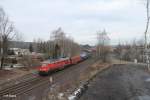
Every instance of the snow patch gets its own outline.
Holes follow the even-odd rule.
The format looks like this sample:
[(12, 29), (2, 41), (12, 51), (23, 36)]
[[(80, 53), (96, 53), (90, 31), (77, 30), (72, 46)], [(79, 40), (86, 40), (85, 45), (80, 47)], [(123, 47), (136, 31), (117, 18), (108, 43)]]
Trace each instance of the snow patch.
[(72, 95), (71, 94), (68, 98), (68, 100), (75, 100), (76, 96)]
[(138, 96), (138, 99), (141, 100), (150, 100), (150, 96), (146, 95), (144, 96)]
[(58, 95), (58, 99), (62, 100), (62, 99), (64, 95), (64, 93), (59, 93)]
[(29, 100), (36, 100), (36, 97), (35, 96), (31, 96), (30, 95)]
[(82, 85), (75, 91), (74, 92), (73, 94), (68, 97), (68, 100), (77, 100), (79, 97), (80, 99), (80, 97), (83, 93), (88, 87), (87, 88), (88, 82), (86, 82), (86, 83)]
[[(150, 78), (148, 78), (144, 81), (149, 82), (150, 82)], [(149, 98), (149, 100), (150, 100), (150, 99)]]

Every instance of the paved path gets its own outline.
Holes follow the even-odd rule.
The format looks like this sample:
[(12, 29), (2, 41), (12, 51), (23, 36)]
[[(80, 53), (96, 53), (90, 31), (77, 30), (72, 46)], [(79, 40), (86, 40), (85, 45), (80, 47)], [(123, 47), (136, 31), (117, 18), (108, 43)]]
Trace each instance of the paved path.
[(89, 88), (88, 89), (83, 95), (80, 99), (81, 100), (150, 100), (150, 74), (148, 71), (147, 73), (146, 67), (139, 65), (127, 64), (129, 65), (115, 65), (106, 71), (102, 73), (98, 74), (98, 76), (89, 84)]

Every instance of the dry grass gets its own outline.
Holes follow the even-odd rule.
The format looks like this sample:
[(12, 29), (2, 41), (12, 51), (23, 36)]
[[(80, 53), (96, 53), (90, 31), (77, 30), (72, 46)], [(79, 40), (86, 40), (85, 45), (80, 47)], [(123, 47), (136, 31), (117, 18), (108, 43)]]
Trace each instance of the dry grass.
[(133, 62), (121, 60), (115, 59), (114, 59), (110, 62), (113, 64), (129, 64), (133, 63)]
[[(63, 84), (58, 84), (53, 87), (53, 89), (51, 89), (48, 95), (49, 95), (48, 98), (49, 96), (49, 100), (63, 100), (67, 100), (67, 97), (72, 93), (83, 83), (87, 81), (99, 72), (106, 68), (107, 68), (111, 65), (107, 63), (100, 63), (99, 61), (95, 63), (91, 66), (89, 67), (85, 70), (85, 71), (81, 73), (75, 78), (71, 80), (66, 82)], [(61, 99), (60, 98), (59, 96), (62, 92), (63, 93), (63, 97), (62, 95)]]

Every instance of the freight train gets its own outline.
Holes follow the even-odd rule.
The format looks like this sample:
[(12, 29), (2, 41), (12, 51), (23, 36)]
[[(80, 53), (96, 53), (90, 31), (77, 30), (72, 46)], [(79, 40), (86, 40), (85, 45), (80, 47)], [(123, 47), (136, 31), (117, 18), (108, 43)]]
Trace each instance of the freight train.
[(38, 69), (39, 74), (42, 75), (47, 75), (53, 71), (62, 69), (70, 65), (73, 65), (78, 63), (82, 61), (87, 59), (89, 56), (90, 55), (83, 53), (85, 54), (83, 54), (69, 58), (69, 57), (57, 59), (58, 60), (50, 60), (42, 62), (42, 67), (41, 65)]

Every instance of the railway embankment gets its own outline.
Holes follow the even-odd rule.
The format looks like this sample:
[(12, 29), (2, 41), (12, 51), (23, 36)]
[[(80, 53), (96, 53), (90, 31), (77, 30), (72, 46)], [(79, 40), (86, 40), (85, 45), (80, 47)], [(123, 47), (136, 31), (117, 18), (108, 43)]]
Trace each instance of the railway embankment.
[[(71, 78), (64, 82), (59, 84), (56, 84), (52, 85), (48, 95), (48, 99), (51, 100), (74, 100), (80, 97), (82, 93), (82, 91), (83, 93), (85, 89), (86, 91), (87, 86), (85, 85), (88, 85), (89, 81), (91, 81), (97, 74), (98, 73), (107, 69), (110, 67), (111, 67), (112, 63), (102, 63), (99, 61), (97, 61), (91, 65), (87, 65), (86, 68), (84, 68), (84, 70), (81, 69), (80, 72), (81, 70), (80, 74), (79, 71), (77, 75), (75, 72), (75, 76), (72, 76), (71, 74)], [(85, 67), (86, 66), (82, 66), (84, 67)]]

